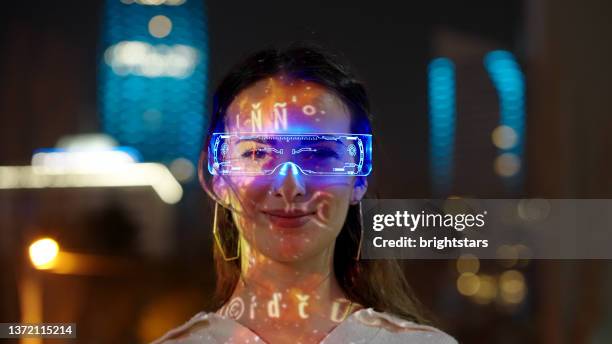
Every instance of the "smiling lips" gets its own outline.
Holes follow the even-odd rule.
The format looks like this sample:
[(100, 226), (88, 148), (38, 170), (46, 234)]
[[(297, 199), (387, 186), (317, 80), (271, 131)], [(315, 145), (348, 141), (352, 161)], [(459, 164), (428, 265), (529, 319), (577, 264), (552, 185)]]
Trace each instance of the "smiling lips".
[(294, 228), (301, 227), (311, 219), (315, 212), (305, 212), (299, 211), (291, 212), (287, 212), (283, 210), (267, 210), (262, 212), (267, 216), (271, 223), (277, 227), (288, 228)]

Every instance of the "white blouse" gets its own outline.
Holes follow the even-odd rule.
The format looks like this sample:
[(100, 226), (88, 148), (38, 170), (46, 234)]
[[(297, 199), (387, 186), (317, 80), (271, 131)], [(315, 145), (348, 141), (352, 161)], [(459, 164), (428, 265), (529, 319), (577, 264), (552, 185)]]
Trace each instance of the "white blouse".
[[(394, 344), (399, 343), (422, 344), (458, 344), (454, 338), (442, 331), (434, 327), (419, 324), (399, 318), (390, 314), (375, 311), (371, 308), (364, 308), (353, 313), (330, 332), (320, 343), (329, 344), (349, 343), (353, 344), (362, 343)], [(214, 343), (260, 343), (265, 344), (266, 342), (251, 330), (234, 320), (214, 313), (200, 312), (182, 325), (169, 331), (151, 344), (179, 344)]]

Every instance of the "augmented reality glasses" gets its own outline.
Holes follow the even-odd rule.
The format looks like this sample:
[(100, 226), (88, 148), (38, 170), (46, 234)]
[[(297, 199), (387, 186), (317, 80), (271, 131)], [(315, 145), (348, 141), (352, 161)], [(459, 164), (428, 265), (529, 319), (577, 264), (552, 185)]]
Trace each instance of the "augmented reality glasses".
[(366, 176), (370, 174), (372, 167), (372, 137), (368, 134), (275, 134), (253, 133), (213, 133), (210, 141), (208, 159), (208, 168), (210, 173), (214, 175), (270, 175), (275, 173), (286, 174), (289, 168), (294, 173), (301, 172), (306, 175), (321, 176)]

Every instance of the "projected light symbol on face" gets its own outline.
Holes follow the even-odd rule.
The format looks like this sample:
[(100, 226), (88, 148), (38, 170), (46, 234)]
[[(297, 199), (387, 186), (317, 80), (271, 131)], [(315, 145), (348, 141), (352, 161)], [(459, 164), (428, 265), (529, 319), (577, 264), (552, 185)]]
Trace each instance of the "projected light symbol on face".
[[(350, 308), (352, 307), (352, 303), (349, 300), (343, 299), (339, 300), (337, 300), (333, 302), (330, 318), (333, 321), (339, 323), (343, 321), (345, 317), (346, 314), (350, 313)], [(346, 308), (341, 313), (340, 308), (340, 304), (342, 303), (347, 304)]]
[(249, 314), (250, 319), (254, 319), (255, 315), (255, 308), (257, 305), (256, 298), (257, 297), (253, 295), (251, 298)]
[(271, 318), (279, 318), (280, 316), (280, 306), (279, 302), (282, 298), (282, 294), (280, 293), (273, 293), (271, 302), (269, 301), (267, 306), (268, 316)]
[(231, 300), (229, 304), (226, 307), (227, 316), (228, 316), (234, 319), (238, 319), (242, 316), (245, 309), (244, 301), (239, 297), (235, 297), (235, 298)]
[(262, 127), (262, 113), (261, 104), (262, 103), (258, 102), (256, 103), (252, 103), (251, 119), (250, 120), (252, 127), (252, 132), (261, 131)]
[(309, 295), (297, 294), (296, 296), (299, 302), (298, 306), (298, 310), (300, 318), (305, 319), (309, 317), (309, 315), (305, 312), (305, 308), (308, 304), (308, 300), (310, 297)]
[(285, 102), (275, 102), (273, 111), (274, 117), (274, 126), (275, 130), (280, 130), (278, 129), (286, 130), (288, 126), (287, 109), (287, 103)]
[(304, 105), (302, 109), (303, 113), (308, 116), (312, 116), (316, 114), (316, 108), (312, 105)]

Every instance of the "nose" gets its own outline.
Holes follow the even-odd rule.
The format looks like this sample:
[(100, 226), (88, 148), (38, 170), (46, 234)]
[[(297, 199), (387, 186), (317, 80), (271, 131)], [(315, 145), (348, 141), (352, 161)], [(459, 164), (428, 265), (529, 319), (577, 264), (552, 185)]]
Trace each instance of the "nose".
[(295, 202), (297, 198), (304, 196), (306, 192), (303, 178), (300, 173), (299, 168), (292, 162), (287, 162), (279, 167), (278, 173), (274, 181), (272, 190), (274, 197), (281, 197), (287, 203)]

